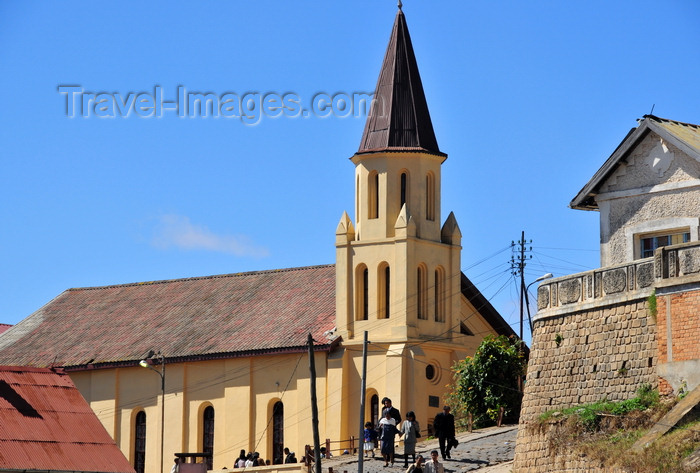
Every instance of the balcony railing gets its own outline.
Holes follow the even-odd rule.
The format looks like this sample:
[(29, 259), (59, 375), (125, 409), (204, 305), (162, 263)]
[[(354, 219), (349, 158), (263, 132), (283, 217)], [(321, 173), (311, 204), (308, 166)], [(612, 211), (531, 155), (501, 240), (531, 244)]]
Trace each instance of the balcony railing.
[(592, 305), (648, 295), (656, 286), (670, 284), (680, 284), (690, 280), (700, 279), (700, 241), (658, 248), (653, 257), (645, 258), (622, 264), (547, 280), (538, 287), (537, 300), (538, 311), (534, 319), (549, 315), (560, 310), (571, 310), (575, 304), (586, 306), (590, 303)]

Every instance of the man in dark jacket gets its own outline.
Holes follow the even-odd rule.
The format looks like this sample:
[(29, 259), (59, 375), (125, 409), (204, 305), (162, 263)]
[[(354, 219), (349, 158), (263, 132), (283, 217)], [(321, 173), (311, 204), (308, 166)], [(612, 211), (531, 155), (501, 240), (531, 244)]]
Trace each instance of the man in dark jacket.
[(433, 422), (433, 427), (435, 431), (435, 435), (438, 437), (441, 454), (443, 461), (450, 458), (450, 449), (452, 448), (455, 436), (455, 426), (454, 417), (450, 412), (450, 406), (443, 406), (443, 412), (436, 415)]
[(283, 451), (285, 456), (284, 462), (285, 464), (290, 463), (297, 463), (297, 460), (294, 452), (290, 452), (289, 448), (285, 447)]
[(396, 421), (396, 427), (399, 428), (402, 419), (399, 410), (392, 406), (392, 401), (388, 397), (384, 397), (382, 400), (383, 407), (381, 415), (382, 419), (384, 417), (386, 412), (388, 411), (391, 413), (391, 417)]

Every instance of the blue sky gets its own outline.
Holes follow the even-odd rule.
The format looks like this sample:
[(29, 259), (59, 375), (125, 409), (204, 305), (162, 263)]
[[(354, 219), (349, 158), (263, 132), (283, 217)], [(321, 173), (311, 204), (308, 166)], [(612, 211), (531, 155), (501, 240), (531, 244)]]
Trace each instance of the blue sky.
[[(124, 283), (330, 263), (334, 262), (334, 231), (343, 211), (353, 212), (353, 165), (348, 159), (358, 148), (365, 117), (266, 116), (252, 125), (234, 117), (182, 117), (170, 110), (157, 117), (100, 109), (113, 117), (84, 116), (82, 107), (73, 119), (66, 116), (67, 94), (59, 91), (61, 85), (128, 101), (141, 93), (148, 114), (148, 97), (160, 93), (165, 101), (175, 101), (180, 86), (190, 91), (243, 98), (248, 93), (296, 98), (305, 108), (319, 92), (333, 96), (373, 91), (396, 11), (394, 0), (331, 2), (257, 0), (253, 2), (110, 2), (0, 2), (1, 171), (0, 176), (0, 322), (15, 324), (67, 288)], [(406, 0), (404, 6), (439, 146), (449, 157), (443, 166), (442, 219), (454, 210), (463, 234), (462, 269), (518, 331), (518, 295), (509, 270), (510, 244), (524, 231), (534, 250), (525, 272), (528, 283), (548, 271), (558, 276), (598, 267), (598, 214), (567, 209), (570, 201), (641, 117), (653, 109), (657, 116), (699, 124), (700, 3), (693, 1), (481, 2)]]

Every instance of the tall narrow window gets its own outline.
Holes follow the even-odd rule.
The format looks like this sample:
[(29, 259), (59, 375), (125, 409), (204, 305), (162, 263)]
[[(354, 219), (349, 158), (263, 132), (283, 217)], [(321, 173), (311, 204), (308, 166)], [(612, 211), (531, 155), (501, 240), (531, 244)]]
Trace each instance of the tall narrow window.
[(361, 214), (361, 210), (360, 199), (361, 201), (360, 192), (360, 178), (358, 175), (356, 179), (355, 208), (356, 220), (357, 222), (361, 221), (362, 216)]
[(362, 316), (363, 320), (368, 320), (369, 298), (369, 288), (368, 269), (364, 267), (363, 274), (363, 283), (362, 281), (363, 290), (362, 301), (363, 299)]
[(356, 293), (355, 299), (356, 307), (356, 320), (368, 320), (369, 300), (369, 283), (368, 270), (366, 266), (363, 264), (356, 269), (355, 277)]
[(379, 176), (376, 170), (369, 173), (368, 185), (369, 189), (368, 198), (368, 219), (374, 219), (378, 218), (379, 208)]
[(426, 177), (426, 220), (435, 220), (435, 181), (433, 173), (428, 173)]
[(146, 430), (146, 415), (144, 411), (140, 411), (135, 417), (134, 434), (134, 467), (137, 473), (144, 473), (145, 469)]
[(442, 268), (437, 268), (435, 271), (434, 298), (434, 313), (435, 321), (440, 322), (444, 322), (445, 318), (444, 275)]
[(384, 289), (385, 295), (384, 293), (385, 300), (384, 306), (385, 318), (390, 318), (390, 299), (391, 295), (390, 290), (390, 269), (387, 265), (385, 269), (384, 282)]
[(211, 406), (207, 406), (203, 412), (203, 453), (209, 454), (209, 456), (205, 457), (205, 462), (208, 470), (213, 470), (213, 459), (214, 437), (214, 408)]
[(423, 266), (419, 266), (417, 270), (417, 315), (419, 319), (427, 319), (426, 280), (426, 271)]
[(272, 441), (273, 445), (273, 464), (282, 464), (284, 461), (284, 455), (283, 451), (284, 447), (284, 411), (282, 402), (280, 400), (274, 404), (273, 411), (273, 437)]
[(406, 172), (402, 172), (400, 178), (400, 209), (406, 203), (407, 195), (407, 174)]
[(375, 394), (371, 397), (370, 404), (370, 413), (371, 421), (374, 426), (377, 426), (379, 422), (379, 399), (377, 394)]
[(378, 313), (378, 318), (383, 319), (389, 318), (390, 314), (390, 269), (387, 263), (382, 263), (378, 269), (378, 279), (377, 277), (378, 285), (377, 289), (378, 299), (378, 305), (377, 309)]

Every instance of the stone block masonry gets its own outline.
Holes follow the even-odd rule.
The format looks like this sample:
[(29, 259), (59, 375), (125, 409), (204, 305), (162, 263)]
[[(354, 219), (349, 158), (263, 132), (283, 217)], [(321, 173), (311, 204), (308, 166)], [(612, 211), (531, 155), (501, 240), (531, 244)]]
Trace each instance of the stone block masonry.
[[(538, 312), (534, 318), (533, 335), (514, 462), (514, 472), (543, 473), (553, 471), (568, 473), (614, 471), (609, 465), (596, 464), (572, 451), (551, 448), (558, 433), (556, 425), (539, 427), (536, 419), (544, 412), (607, 399), (617, 401), (631, 398), (642, 385), (650, 385), (664, 393), (693, 388), (700, 384), (700, 242), (658, 248), (653, 257), (573, 275), (549, 280), (538, 288)], [(656, 313), (648, 306), (655, 301)]]
[(538, 416), (544, 412), (602, 400), (623, 400), (634, 396), (638, 388), (647, 383), (656, 388), (657, 378), (655, 368), (656, 340), (654, 319), (648, 314), (646, 298), (634, 300), (536, 321), (521, 413), (521, 427), (518, 434), (514, 471), (556, 471), (560, 472), (571, 471), (600, 471), (600, 465), (588, 465), (585, 458), (552, 455), (547, 438), (552, 433), (542, 433), (534, 427)]

